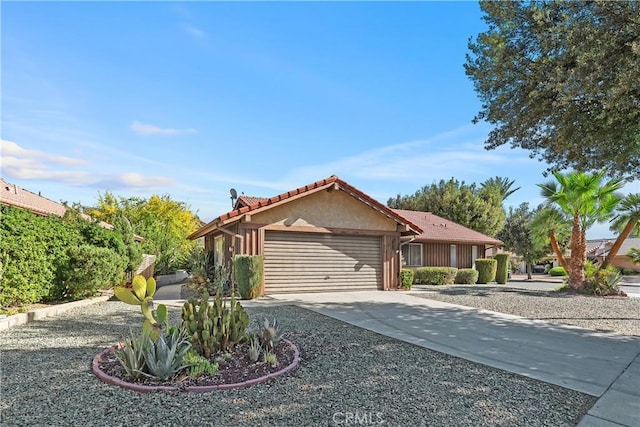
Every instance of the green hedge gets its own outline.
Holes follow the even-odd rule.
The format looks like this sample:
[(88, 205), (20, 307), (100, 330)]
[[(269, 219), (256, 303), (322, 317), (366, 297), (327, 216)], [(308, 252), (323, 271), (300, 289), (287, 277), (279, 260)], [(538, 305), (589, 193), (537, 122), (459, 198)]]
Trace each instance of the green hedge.
[(238, 287), (238, 291), (243, 299), (252, 299), (262, 296), (263, 292), (262, 284), (263, 280), (263, 260), (262, 256), (241, 255), (235, 255), (233, 259), (235, 276)]
[(99, 290), (119, 283), (122, 279), (127, 260), (111, 249), (84, 244), (68, 250), (68, 261), (61, 269), (59, 275), (64, 288), (64, 297), (75, 299), (80, 299), (93, 296)]
[(104, 246), (115, 252), (122, 252), (118, 266), (126, 266), (126, 246), (123, 246), (120, 235), (112, 231), (101, 229), (96, 225), (72, 215), (61, 218), (54, 216), (45, 217), (36, 215), (26, 210), (13, 207), (1, 206), (0, 211), (0, 261), (3, 267), (3, 273), (0, 278), (0, 306), (17, 306), (49, 300), (56, 300), (83, 293), (68, 290), (69, 266), (69, 250), (85, 244), (92, 244), (97, 247)]
[(476, 260), (476, 268), (478, 272), (478, 277), (477, 284), (484, 284), (489, 283), (494, 281), (496, 277), (497, 267), (497, 260), (493, 259), (486, 259), (480, 258)]
[(509, 261), (509, 254), (505, 253), (499, 253), (494, 255), (494, 259), (497, 261), (496, 272), (496, 277), (495, 279), (497, 283), (502, 284), (506, 284), (508, 279)]
[(413, 269), (402, 269), (400, 273), (401, 284), (402, 288), (407, 289), (411, 289), (414, 279), (415, 274)]
[(467, 268), (457, 270), (456, 276), (454, 282), (456, 284), (475, 284), (478, 279), (478, 271), (474, 269)]
[(554, 267), (549, 270), (549, 275), (554, 276), (566, 276), (567, 274), (565, 270), (562, 266), (557, 266), (559, 267)]
[(457, 268), (449, 267), (422, 267), (415, 270), (415, 284), (440, 285), (453, 284), (457, 272)]

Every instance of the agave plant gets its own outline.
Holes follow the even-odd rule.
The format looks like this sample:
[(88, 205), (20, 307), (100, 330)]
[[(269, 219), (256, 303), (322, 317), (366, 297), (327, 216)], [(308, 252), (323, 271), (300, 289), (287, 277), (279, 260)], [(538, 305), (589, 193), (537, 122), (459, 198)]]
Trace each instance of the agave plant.
[(147, 371), (142, 374), (157, 380), (165, 380), (190, 365), (184, 362), (184, 357), (191, 346), (187, 338), (185, 331), (177, 328), (172, 328), (165, 334), (159, 335), (155, 341), (151, 340), (147, 349), (144, 353), (144, 357)]
[(125, 346), (114, 354), (127, 373), (129, 377), (135, 379), (139, 378), (143, 375), (145, 368), (145, 353), (152, 341), (148, 333), (143, 331), (142, 333), (136, 336), (131, 332), (131, 338), (125, 342)]
[(248, 350), (247, 350), (250, 361), (254, 363), (258, 360), (262, 349), (258, 338), (254, 337), (251, 341)]

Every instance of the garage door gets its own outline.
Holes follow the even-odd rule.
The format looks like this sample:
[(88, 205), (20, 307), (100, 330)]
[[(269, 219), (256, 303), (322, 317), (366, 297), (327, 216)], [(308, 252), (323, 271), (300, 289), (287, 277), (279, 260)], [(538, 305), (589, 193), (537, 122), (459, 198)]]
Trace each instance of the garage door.
[(382, 288), (381, 241), (379, 237), (337, 235), (313, 233), (266, 232), (264, 249), (265, 293), (294, 292), (315, 292), (361, 290), (373, 290)]

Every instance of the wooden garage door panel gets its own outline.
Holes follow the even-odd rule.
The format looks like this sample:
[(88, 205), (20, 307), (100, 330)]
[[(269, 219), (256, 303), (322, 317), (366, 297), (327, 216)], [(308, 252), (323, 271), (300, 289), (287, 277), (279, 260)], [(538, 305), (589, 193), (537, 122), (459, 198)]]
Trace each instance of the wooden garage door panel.
[(288, 292), (298, 292), (377, 289), (381, 287), (381, 254), (380, 237), (335, 235), (310, 233), (297, 233), (267, 232), (264, 245), (265, 265), (265, 287), (267, 293)]

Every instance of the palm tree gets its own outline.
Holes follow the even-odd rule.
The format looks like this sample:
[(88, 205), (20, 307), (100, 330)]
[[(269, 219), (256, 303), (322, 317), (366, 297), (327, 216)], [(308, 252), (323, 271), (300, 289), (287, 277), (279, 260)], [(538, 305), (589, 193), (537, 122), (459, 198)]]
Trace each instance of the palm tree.
[(550, 206), (546, 206), (538, 209), (535, 213), (530, 225), (534, 240), (540, 244), (546, 245), (550, 244), (553, 251), (562, 267), (569, 273), (569, 267), (564, 256), (564, 252), (561, 246), (561, 242), (565, 241), (570, 233), (569, 223), (566, 217), (561, 211), (554, 207)]
[(520, 187), (513, 189), (511, 188), (516, 181), (507, 179), (509, 178), (496, 176), (488, 179), (481, 184), (481, 190), (485, 190), (494, 189), (500, 194), (502, 202), (503, 201), (516, 191), (522, 187)]
[(623, 224), (625, 224), (610, 250), (606, 258), (603, 262), (601, 268), (606, 268), (617, 254), (624, 241), (635, 229), (640, 227), (640, 193), (628, 194), (620, 203), (617, 210), (618, 214), (613, 220), (614, 225), (611, 227), (619, 227)]
[(623, 186), (623, 179), (612, 179), (608, 181), (604, 181), (605, 172), (590, 174), (579, 172), (572, 172), (565, 174), (554, 171), (553, 175), (557, 182), (553, 181), (538, 185), (541, 189), (542, 196), (546, 198), (548, 203), (557, 205), (561, 211), (573, 219), (571, 238), (571, 257), (569, 267), (569, 286), (575, 289), (581, 288), (585, 280), (584, 265), (586, 261), (586, 230), (595, 223), (609, 219), (620, 200), (620, 196), (615, 193)]

